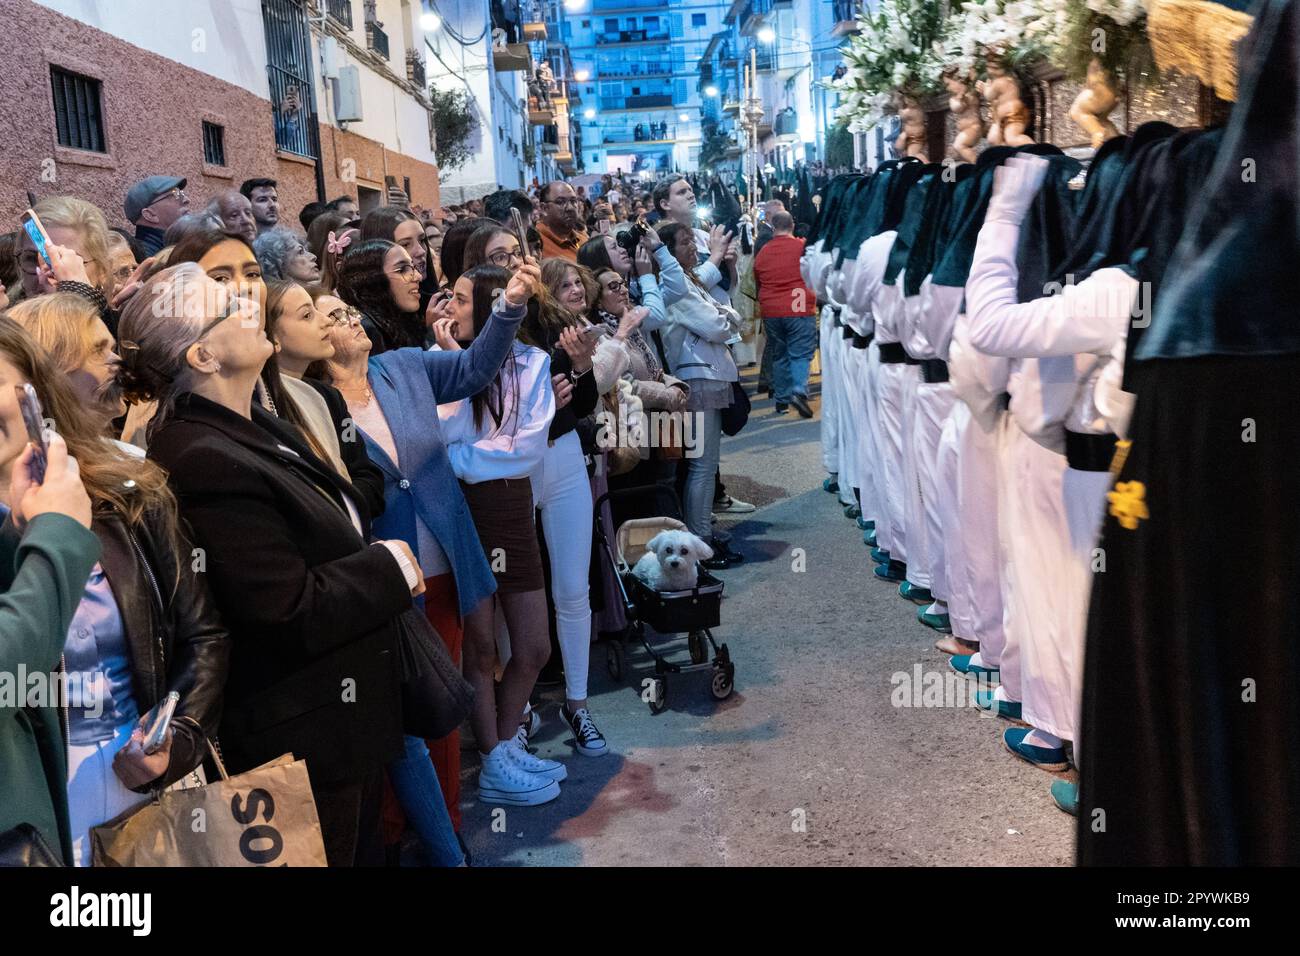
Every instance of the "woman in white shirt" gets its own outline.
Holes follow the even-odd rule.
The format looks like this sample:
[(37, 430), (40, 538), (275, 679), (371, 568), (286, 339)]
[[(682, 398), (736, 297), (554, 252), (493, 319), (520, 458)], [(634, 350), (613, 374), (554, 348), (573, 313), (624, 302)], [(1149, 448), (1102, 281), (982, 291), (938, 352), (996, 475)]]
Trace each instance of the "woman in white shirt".
[[(488, 802), (515, 796), (511, 787), (495, 791), (495, 751), (515, 737), (536, 679), (550, 654), (545, 586), (534, 518), (534, 497), (530, 477), (543, 463), (551, 421), (558, 406), (572, 398), (572, 383), (553, 386), (548, 353), (516, 341), (496, 378), (486, 389), (467, 399), (438, 407), (449, 456), (497, 583), (496, 601), (475, 607), (465, 618), (465, 674), (477, 692), (472, 720), (485, 766), (480, 778), (480, 799)], [(486, 324), (498, 295), (509, 295), (515, 284), (526, 278), (537, 290), (541, 273), (530, 259), (513, 275), (496, 265), (476, 265), (457, 280), (448, 309), (452, 337), (464, 347), (474, 340)], [(515, 763), (547, 785), (525, 798), (525, 805), (536, 805), (558, 796), (559, 782), (567, 776), (564, 766), (512, 747)], [(510, 657), (498, 687), (493, 683), (496, 658), (494, 605), (500, 603), (510, 638)]]

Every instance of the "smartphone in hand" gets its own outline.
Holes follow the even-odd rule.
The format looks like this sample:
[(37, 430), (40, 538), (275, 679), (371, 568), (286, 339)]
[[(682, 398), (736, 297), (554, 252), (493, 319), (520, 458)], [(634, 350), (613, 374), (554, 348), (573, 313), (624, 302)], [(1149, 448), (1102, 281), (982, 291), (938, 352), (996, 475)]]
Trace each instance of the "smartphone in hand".
[(531, 251), (528, 243), (527, 228), (522, 216), (518, 209), (512, 207), (511, 212), (513, 224), (517, 239), (519, 243), (521, 257), (526, 257), (531, 255)]
[(46, 264), (52, 268), (53, 264), (49, 256), (48, 247), (51, 243), (50, 238), (34, 211), (30, 208), (26, 210), (25, 217), (22, 224), (40, 256), (45, 260)]
[(45, 436), (43, 410), (35, 389), (30, 383), (15, 387), (20, 410), (28, 436), (34, 448), (34, 453), (28, 467), (30, 480), (36, 485), (43, 484), (48, 460), (48, 446)]
[(179, 692), (172, 691), (147, 713), (142, 723), (143, 733), (142, 750), (147, 756), (157, 752), (163, 745), (179, 699)]

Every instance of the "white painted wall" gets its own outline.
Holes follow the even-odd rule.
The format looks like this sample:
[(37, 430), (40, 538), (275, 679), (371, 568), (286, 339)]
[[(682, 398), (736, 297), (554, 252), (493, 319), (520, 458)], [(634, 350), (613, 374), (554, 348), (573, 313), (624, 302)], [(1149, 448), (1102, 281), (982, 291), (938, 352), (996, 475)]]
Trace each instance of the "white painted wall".
[(34, 0), (41, 5), (132, 44), (265, 97), (269, 97), (264, 33), (260, 0), (85, 0)]

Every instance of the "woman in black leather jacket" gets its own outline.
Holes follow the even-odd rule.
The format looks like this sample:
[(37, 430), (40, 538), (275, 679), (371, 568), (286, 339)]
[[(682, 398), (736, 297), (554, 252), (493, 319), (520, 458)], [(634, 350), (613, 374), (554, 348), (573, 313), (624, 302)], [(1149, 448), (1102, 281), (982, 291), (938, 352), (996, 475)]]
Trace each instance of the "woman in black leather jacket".
[[(67, 378), (16, 322), (0, 317), (0, 474), (6, 477), (28, 442), (14, 386), (32, 384), (45, 412), (75, 458), (94, 509), (91, 530), (99, 539), (103, 556), (92, 570), (67, 636), (62, 663), (66, 690), (65, 733), (69, 811), (75, 864), (90, 863), (89, 829), (148, 799), (147, 792), (171, 784), (197, 768), (206, 753), (206, 737), (216, 731), (228, 663), (229, 639), (208, 593), (200, 562), (178, 531), (176, 505), (161, 469), (103, 437), (103, 417), (82, 405)], [(146, 756), (141, 745), (140, 718), (172, 690), (181, 698), (161, 750)], [(7, 509), (0, 536), (18, 535)]]

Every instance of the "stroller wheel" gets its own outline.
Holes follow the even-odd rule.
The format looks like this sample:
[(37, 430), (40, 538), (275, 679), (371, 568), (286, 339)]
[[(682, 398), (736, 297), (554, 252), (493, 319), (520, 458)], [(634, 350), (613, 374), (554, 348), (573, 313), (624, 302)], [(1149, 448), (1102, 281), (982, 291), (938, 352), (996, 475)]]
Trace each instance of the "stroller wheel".
[(611, 678), (617, 681), (622, 678), (624, 650), (620, 641), (615, 640), (607, 642), (606, 653), (606, 662), (607, 670)]
[(731, 695), (734, 689), (734, 671), (729, 668), (718, 667), (713, 671), (711, 686), (711, 693), (716, 700), (725, 700)]
[(652, 678), (647, 689), (646, 699), (652, 714), (659, 714), (667, 708), (668, 693), (667, 682), (662, 678)]
[(688, 633), (688, 647), (691, 660), (693, 664), (700, 664), (708, 659), (709, 647), (707, 639), (703, 631), (697, 630)]

